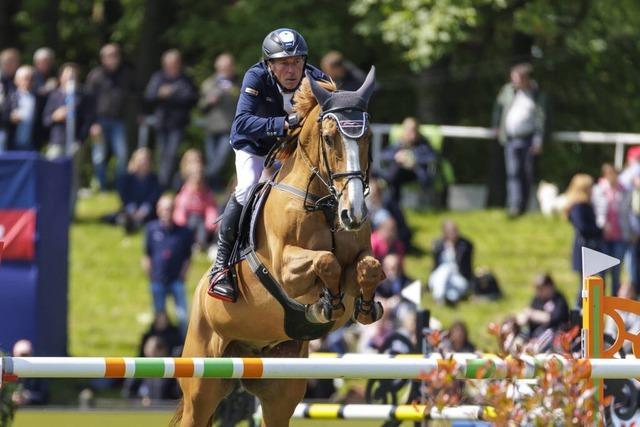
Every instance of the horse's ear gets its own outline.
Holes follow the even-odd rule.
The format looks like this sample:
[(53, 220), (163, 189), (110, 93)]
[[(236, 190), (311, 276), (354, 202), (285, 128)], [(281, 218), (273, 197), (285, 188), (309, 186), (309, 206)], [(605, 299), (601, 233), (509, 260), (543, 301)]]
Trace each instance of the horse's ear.
[(368, 104), (371, 96), (375, 88), (375, 66), (372, 66), (366, 78), (361, 87), (357, 90), (357, 94)]
[(310, 87), (314, 96), (318, 102), (321, 107), (327, 99), (331, 96), (331, 92), (328, 91), (319, 85), (310, 74), (307, 70), (306, 77), (309, 81)]

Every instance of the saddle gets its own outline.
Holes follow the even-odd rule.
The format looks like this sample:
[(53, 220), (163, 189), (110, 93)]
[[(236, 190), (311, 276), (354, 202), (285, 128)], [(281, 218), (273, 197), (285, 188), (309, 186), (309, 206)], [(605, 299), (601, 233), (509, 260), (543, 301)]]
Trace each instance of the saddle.
[[(231, 257), (231, 265), (236, 264), (243, 260), (246, 260), (255, 276), (270, 294), (277, 300), (284, 310), (284, 328), (287, 335), (294, 340), (313, 340), (325, 336), (332, 328), (335, 322), (321, 323), (314, 323), (309, 321), (306, 316), (306, 305), (298, 302), (287, 295), (276, 279), (272, 276), (255, 251), (256, 246), (256, 228), (259, 217), (272, 187), (276, 186), (294, 194), (304, 196), (304, 192), (289, 186), (271, 181), (255, 184), (251, 189), (247, 201), (240, 216), (239, 233)], [(237, 281), (236, 270), (232, 268), (233, 279)]]

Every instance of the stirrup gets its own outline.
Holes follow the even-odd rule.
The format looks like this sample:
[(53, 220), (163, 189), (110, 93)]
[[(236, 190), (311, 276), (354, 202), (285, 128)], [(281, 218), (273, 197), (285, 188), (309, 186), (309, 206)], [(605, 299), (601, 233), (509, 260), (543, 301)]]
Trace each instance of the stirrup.
[[(373, 299), (366, 301), (363, 299), (362, 294), (356, 298), (354, 306), (353, 318), (352, 319), (357, 322), (364, 324), (368, 324), (373, 323), (380, 319), (384, 312), (383, 308), (381, 303)], [(358, 319), (360, 315), (368, 316), (370, 319), (370, 321), (366, 323)]]
[[(228, 267), (214, 270), (210, 273), (210, 284), (208, 290), (208, 295), (212, 297), (226, 302), (235, 303), (237, 300), (237, 291), (232, 273)], [(226, 280), (226, 285), (218, 282)]]

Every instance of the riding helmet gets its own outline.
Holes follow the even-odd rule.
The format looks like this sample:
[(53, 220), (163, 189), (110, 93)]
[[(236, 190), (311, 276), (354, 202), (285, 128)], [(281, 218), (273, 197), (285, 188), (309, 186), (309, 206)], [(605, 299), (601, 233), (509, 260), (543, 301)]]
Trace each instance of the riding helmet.
[(302, 35), (293, 29), (285, 28), (280, 28), (269, 33), (265, 38), (262, 45), (263, 57), (264, 61), (277, 58), (284, 58), (296, 56), (308, 56), (308, 49), (307, 44)]

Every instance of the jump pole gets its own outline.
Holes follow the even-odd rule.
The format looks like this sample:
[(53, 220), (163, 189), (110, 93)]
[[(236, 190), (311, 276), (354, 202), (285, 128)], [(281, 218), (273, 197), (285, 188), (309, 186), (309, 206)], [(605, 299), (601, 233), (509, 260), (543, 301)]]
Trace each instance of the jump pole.
[[(451, 369), (454, 362), (454, 376), (459, 379), (501, 379), (507, 377), (507, 361), (500, 359), (474, 359), (453, 361), (423, 358), (387, 359), (378, 360), (354, 359), (256, 358), (122, 358), (74, 357), (3, 357), (3, 373), (20, 378), (175, 378), (186, 377), (248, 379), (297, 379), (304, 378), (317, 379), (334, 378), (357, 379), (421, 379), (434, 370)], [(591, 368), (589, 379), (619, 379), (640, 378), (640, 359), (588, 359)], [(520, 378), (537, 378), (544, 370), (544, 363), (551, 359), (557, 361), (560, 367), (568, 366), (569, 361), (557, 355), (543, 355), (535, 357), (522, 357), (525, 368)]]
[[(445, 407), (441, 411), (434, 407), (427, 411), (427, 405), (401, 405), (379, 404), (335, 404), (313, 403), (299, 403), (295, 410), (292, 418), (297, 419), (328, 420), (365, 420), (388, 421), (411, 421), (416, 422), (426, 420), (454, 420), (458, 421), (485, 420), (490, 419), (495, 413), (494, 408), (472, 405), (464, 405), (453, 407)], [(260, 406), (253, 417), (259, 420), (262, 419), (262, 409)]]

